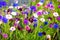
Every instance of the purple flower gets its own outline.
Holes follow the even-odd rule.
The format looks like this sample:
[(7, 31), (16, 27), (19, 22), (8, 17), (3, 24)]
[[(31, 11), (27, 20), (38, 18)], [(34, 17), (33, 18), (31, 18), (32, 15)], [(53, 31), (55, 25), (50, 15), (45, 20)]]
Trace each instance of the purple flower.
[(18, 26), (18, 30), (22, 30), (21, 31), (24, 29), (20, 26)]
[(49, 27), (52, 28), (53, 26), (52, 22), (50, 25), (49, 23)]
[(14, 7), (18, 6), (18, 3), (14, 3), (13, 5)]
[(48, 17), (48, 20), (52, 20), (52, 18), (50, 17)]
[(2, 30), (0, 28), (0, 34), (2, 34)]
[(52, 1), (50, 1), (50, 4), (52, 4)]
[(17, 9), (20, 11), (22, 11), (22, 8)]
[(48, 7), (50, 7), (50, 4), (47, 4)]
[(33, 22), (37, 22), (37, 18), (33, 18)]
[(36, 7), (34, 6), (29, 7), (31, 8), (31, 10), (35, 12), (36, 11)]
[(60, 21), (60, 17), (59, 15), (56, 19)]
[(49, 22), (44, 22), (45, 25), (49, 24), (47, 23)]
[(41, 31), (40, 33), (39, 31), (38, 36), (42, 36), (43, 35)]
[(56, 22), (53, 26), (56, 30), (59, 26)]
[(9, 20), (5, 17), (3, 17), (2, 21), (5, 23), (9, 22), (7, 21)]
[(8, 38), (8, 34), (3, 34), (1, 35), (5, 38)]
[(28, 24), (28, 20), (26, 19), (24, 19), (24, 24), (28, 25), (26, 24)]
[(42, 32), (43, 35), (46, 35), (46, 32)]
[(58, 5), (58, 8), (60, 8), (60, 5)]
[(3, 16), (1, 14), (0, 16), (0, 20), (2, 20)]
[(0, 2), (0, 8), (2, 8), (2, 2)]
[(40, 0), (40, 2), (44, 3), (44, 0)]
[(43, 26), (40, 26), (40, 28), (43, 28)]
[(7, 3), (5, 1), (2, 1), (2, 6), (5, 6), (3, 7), (7, 6)]

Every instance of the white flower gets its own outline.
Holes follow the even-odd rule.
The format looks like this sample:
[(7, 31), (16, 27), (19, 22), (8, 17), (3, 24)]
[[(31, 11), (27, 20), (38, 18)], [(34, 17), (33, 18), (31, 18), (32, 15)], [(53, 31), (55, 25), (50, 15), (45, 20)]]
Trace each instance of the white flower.
[(10, 30), (11, 31), (15, 31), (17, 29), (15, 27), (11, 27)]
[(18, 14), (15, 12), (11, 12), (12, 15), (15, 16)]
[(35, 16), (33, 17), (38, 18), (38, 15), (36, 13), (32, 15)]
[(18, 6), (15, 6), (15, 9), (18, 9)]
[(44, 5), (42, 4), (44, 3), (40, 2), (37, 4)]
[(1, 25), (3, 23), (1, 19), (0, 22)]
[(20, 21), (17, 21), (14, 23), (19, 24)]
[(16, 0), (15, 3), (18, 3), (18, 0)]
[(47, 38), (51, 38), (51, 36), (49, 35), (47, 35)]
[(45, 19), (44, 18), (40, 18), (41, 23), (42, 22), (45, 22)]
[(8, 14), (6, 16), (7, 19), (12, 19), (12, 15)]
[(48, 15), (48, 12), (46, 11), (42, 13), (45, 15)]
[(9, 6), (9, 8), (13, 8), (13, 6)]
[(53, 15), (54, 17), (58, 17), (59, 16), (57, 12), (54, 12)]
[(22, 8), (22, 6), (17, 6), (17, 9)]

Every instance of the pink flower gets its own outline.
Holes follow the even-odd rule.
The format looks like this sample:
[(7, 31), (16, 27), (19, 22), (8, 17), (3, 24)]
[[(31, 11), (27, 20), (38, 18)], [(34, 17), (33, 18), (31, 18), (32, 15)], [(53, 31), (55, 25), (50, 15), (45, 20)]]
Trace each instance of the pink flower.
[(42, 12), (38, 11), (40, 12), (37, 12), (37, 15), (40, 16), (42, 15)]
[(39, 7), (40, 5), (38, 2), (37, 6)]
[(10, 29), (10, 31), (15, 31), (16, 29), (13, 25)]
[(3, 34), (1, 35), (5, 38), (8, 38), (8, 34)]
[(56, 0), (59, 2), (60, 2), (60, 0)]
[(27, 24), (27, 26), (25, 26), (25, 28), (27, 31), (31, 29), (30, 28)]
[(32, 0), (32, 2), (35, 2), (37, 0)]
[(48, 25), (50, 26), (48, 27), (53, 28), (53, 24), (52, 23)]
[(45, 4), (44, 8), (48, 8), (47, 4), (46, 6)]

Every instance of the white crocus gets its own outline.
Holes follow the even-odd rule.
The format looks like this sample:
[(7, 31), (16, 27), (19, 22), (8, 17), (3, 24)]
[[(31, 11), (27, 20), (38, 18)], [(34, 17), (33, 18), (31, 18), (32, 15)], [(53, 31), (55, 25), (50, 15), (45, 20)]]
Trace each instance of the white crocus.
[(11, 12), (12, 15), (15, 16), (18, 14), (15, 12)]
[(36, 13), (32, 15), (35, 16), (33, 17), (38, 18), (38, 15)]
[(17, 29), (15, 27), (11, 27), (10, 30), (11, 31), (15, 31)]
[(12, 19), (12, 15), (8, 14), (7, 13), (5, 17), (8, 19)]
[(42, 22), (45, 22), (45, 19), (44, 18), (40, 18), (41, 23)]
[(54, 17), (58, 17), (60, 15), (56, 12), (54, 12), (53, 15)]

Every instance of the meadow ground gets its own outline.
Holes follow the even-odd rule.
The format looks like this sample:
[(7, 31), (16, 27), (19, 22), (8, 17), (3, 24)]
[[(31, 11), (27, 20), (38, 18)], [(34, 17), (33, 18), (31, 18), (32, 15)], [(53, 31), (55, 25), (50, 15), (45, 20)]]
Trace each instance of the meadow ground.
[[(4, 5), (6, 4), (1, 5), (0, 3), (0, 40), (48, 40), (46, 39), (51, 40), (60, 40), (60, 30), (59, 32), (60, 24), (60, 2), (56, 0), (47, 0), (43, 1), (39, 0), (35, 0), (34, 2), (34, 0), (28, 4), (28, 7), (25, 7), (25, 6), (19, 9), (15, 8), (9, 8), (8, 6), (5, 7)], [(14, 5), (14, 7), (18, 6), (16, 5)], [(4, 1), (9, 2), (7, 0)], [(49, 6), (50, 4), (53, 6)], [(47, 35), (49, 35), (48, 37), (47, 39)], [(43, 3), (38, 3), (41, 2)], [(48, 3), (49, 5), (47, 5)], [(35, 21), (34, 19), (35, 17)], [(2, 6), (4, 7), (1, 7)], [(31, 11), (32, 10), (34, 11)]]

